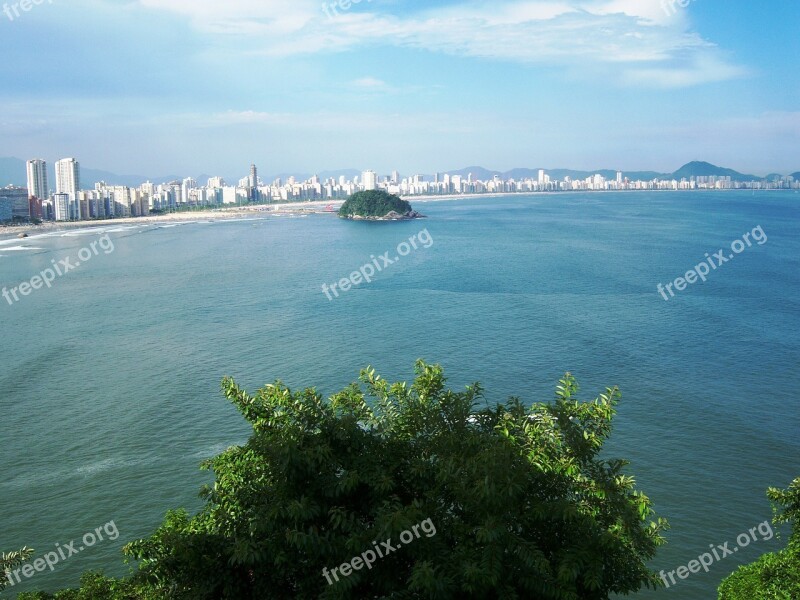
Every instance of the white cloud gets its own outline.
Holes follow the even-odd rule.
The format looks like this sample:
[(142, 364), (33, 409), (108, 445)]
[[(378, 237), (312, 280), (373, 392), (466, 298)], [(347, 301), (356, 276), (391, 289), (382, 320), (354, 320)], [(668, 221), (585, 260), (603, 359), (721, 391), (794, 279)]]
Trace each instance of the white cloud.
[(603, 77), (614, 76), (618, 82), (651, 87), (681, 87), (736, 78), (746, 74), (743, 69), (726, 61), (717, 47), (691, 30), (687, 10), (676, 3), (672, 9), (669, 0), (604, 0), (520, 1), (501, 3), (470, 3), (430, 8), (418, 13), (396, 16), (377, 12), (377, 5), (359, 4), (332, 19), (325, 14), (317, 0), (229, 0), (224, 3), (213, 0), (138, 0), (144, 7), (183, 14), (197, 30), (212, 35), (218, 45), (220, 36), (233, 38), (239, 49), (246, 36), (248, 51), (270, 56), (286, 56), (341, 51), (372, 45), (402, 46), (467, 57), (477, 57), (534, 65), (580, 67)]
[(138, 0), (143, 7), (169, 11), (186, 16), (197, 30), (210, 34), (231, 36), (240, 49), (243, 35), (247, 37), (248, 50), (270, 56), (284, 56), (342, 51), (372, 45), (402, 46), (467, 57), (477, 57), (535, 65), (590, 68), (600, 66), (600, 76), (616, 75), (615, 80), (632, 85), (656, 87), (681, 87), (741, 77), (746, 71), (724, 59), (718, 48), (691, 30), (688, 10), (676, 3), (672, 9), (669, 0), (524, 0), (499, 4), (466, 2), (398, 16), (380, 13), (377, 4), (359, 4), (332, 19), (326, 16), (318, 0), (228, 0), (224, 3), (213, 0)]

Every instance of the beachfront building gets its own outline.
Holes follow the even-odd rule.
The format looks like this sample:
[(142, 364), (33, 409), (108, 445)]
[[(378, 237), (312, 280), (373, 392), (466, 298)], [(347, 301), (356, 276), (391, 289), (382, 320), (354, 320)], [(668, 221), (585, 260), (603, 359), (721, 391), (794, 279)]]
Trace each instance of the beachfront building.
[(68, 194), (64, 193), (57, 193), (52, 196), (53, 212), (54, 221), (70, 221), (70, 198)]
[[(80, 190), (80, 169), (78, 161), (73, 158), (66, 158), (56, 162), (56, 195), (66, 194), (68, 197), (68, 212), (69, 218), (64, 220), (79, 220), (85, 216), (81, 214), (78, 193)], [(58, 215), (58, 206), (56, 206), (56, 212)], [(61, 220), (57, 216), (55, 220)]]
[(5, 197), (0, 196), (0, 223), (4, 223), (11, 222), (13, 218), (12, 203), (10, 199)]
[(31, 198), (36, 198), (40, 200), (46, 200), (49, 196), (49, 192), (47, 172), (47, 162), (41, 159), (33, 159), (27, 161), (26, 165), (27, 175), (27, 186), (28, 192)]
[[(10, 208), (11, 214), (10, 218), (2, 219), (5, 221), (13, 220), (14, 221), (30, 221), (30, 205), (28, 193), (28, 188), (9, 186), (4, 188), (0, 188), (0, 197), (6, 200), (6, 206)], [(7, 212), (4, 209), (4, 214)]]

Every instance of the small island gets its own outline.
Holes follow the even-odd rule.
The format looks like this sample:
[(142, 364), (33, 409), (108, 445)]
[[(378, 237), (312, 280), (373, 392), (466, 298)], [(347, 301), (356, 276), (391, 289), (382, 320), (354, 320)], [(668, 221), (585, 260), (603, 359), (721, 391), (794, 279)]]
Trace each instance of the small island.
[(391, 221), (417, 219), (425, 217), (412, 209), (411, 204), (397, 196), (382, 190), (368, 190), (353, 194), (346, 200), (340, 209), (338, 214), (340, 218), (355, 220)]

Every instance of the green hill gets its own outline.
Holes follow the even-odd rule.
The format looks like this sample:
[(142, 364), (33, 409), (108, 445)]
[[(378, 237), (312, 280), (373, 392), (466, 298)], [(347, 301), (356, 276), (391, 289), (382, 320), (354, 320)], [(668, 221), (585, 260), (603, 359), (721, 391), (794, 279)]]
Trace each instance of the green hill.
[(341, 218), (354, 219), (373, 219), (384, 218), (394, 212), (399, 217), (409, 216), (412, 211), (411, 204), (397, 196), (381, 190), (370, 190), (355, 193), (348, 198), (342, 206), (338, 214)]
[(673, 177), (678, 180), (683, 178), (690, 179), (691, 177), (708, 176), (726, 177), (730, 176), (733, 181), (759, 181), (763, 178), (753, 175), (743, 174), (731, 169), (723, 168), (706, 162), (694, 161), (685, 165), (673, 174)]

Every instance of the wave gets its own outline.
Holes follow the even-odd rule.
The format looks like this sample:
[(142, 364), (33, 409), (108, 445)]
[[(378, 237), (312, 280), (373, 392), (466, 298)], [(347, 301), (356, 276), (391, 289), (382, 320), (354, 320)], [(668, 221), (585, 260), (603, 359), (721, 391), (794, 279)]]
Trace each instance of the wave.
[(139, 226), (132, 226), (130, 227), (118, 227), (113, 229), (109, 229), (105, 230), (105, 233), (117, 233), (129, 231), (134, 230), (139, 228)]
[(92, 235), (100, 234), (105, 231), (105, 227), (95, 227), (97, 228), (86, 229), (82, 229), (61, 233), (61, 237), (78, 237)]
[[(31, 235), (24, 239), (26, 241), (30, 241), (42, 238), (52, 237), (59, 234), (60, 232), (55, 233), (51, 232), (52, 233), (47, 233), (35, 235)], [(21, 239), (15, 236), (11, 238), (0, 240), (0, 246), (4, 246), (10, 244), (16, 243), (20, 243)]]

